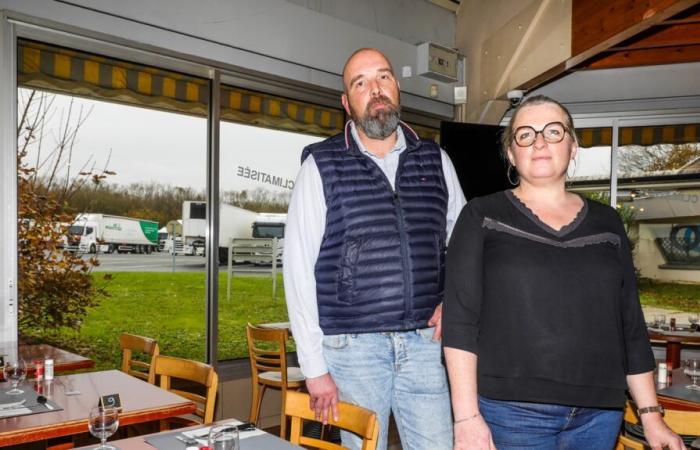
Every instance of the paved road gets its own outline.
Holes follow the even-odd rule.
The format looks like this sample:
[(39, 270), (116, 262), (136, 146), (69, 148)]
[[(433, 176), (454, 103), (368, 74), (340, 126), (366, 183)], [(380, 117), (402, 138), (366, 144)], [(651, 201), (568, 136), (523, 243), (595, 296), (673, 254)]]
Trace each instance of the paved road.
[[(100, 262), (100, 266), (94, 268), (94, 272), (169, 272), (173, 271), (173, 256), (166, 253), (138, 254), (122, 254), (114, 253), (112, 254), (99, 254), (98, 258)], [(205, 258), (201, 256), (176, 256), (175, 261), (175, 272), (203, 272), (205, 269)], [(234, 266), (234, 272), (239, 273), (262, 274), (269, 274), (270, 270), (269, 266), (263, 266), (257, 267), (250, 264), (239, 264)], [(220, 271), (227, 271), (227, 266), (220, 266)]]

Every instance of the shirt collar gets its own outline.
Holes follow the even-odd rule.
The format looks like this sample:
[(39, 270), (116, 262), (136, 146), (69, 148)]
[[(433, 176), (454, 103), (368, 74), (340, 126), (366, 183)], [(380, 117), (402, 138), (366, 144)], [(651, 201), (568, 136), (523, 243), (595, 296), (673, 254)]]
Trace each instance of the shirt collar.
[[(359, 137), (354, 121), (349, 121), (350, 130), (352, 137), (356, 144), (359, 150), (369, 156), (376, 157), (376, 155), (366, 149)], [(399, 152), (405, 150), (407, 145), (405, 136), (401, 126), (397, 126), (396, 133), (397, 131), (397, 139), (395, 145), (390, 152)]]

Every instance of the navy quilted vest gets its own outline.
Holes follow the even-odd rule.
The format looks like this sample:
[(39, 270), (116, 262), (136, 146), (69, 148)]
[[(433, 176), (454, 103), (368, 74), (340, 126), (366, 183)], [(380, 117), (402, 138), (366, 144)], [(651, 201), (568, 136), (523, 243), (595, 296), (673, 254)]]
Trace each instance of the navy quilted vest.
[(443, 173), (440, 148), (432, 141), (420, 140), (410, 128), (402, 124), (407, 146), (400, 156), (394, 191), (383, 172), (371, 159), (361, 152), (352, 137), (348, 123), (344, 133), (305, 148), (301, 161), (312, 154), (321, 176), (327, 208), (325, 231), (315, 269), (320, 327), (326, 335), (352, 333), (410, 330), (425, 327), (434, 309), (442, 300), (448, 193)]

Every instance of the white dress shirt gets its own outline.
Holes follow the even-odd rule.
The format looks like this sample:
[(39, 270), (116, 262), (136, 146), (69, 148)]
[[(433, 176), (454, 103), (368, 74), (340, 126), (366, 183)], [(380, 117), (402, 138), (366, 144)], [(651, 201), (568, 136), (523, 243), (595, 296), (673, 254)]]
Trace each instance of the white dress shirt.
[[(308, 378), (318, 377), (327, 373), (322, 344), (323, 334), (319, 324), (315, 274), (315, 267), (325, 229), (326, 215), (326, 204), (321, 177), (313, 157), (308, 157), (301, 166), (290, 201), (285, 230), (285, 246), (283, 254), (283, 266), (285, 293), (290, 323), (296, 346), (298, 359), (304, 376)], [(449, 236), (462, 208), (466, 202), (453, 165), (446, 153), (441, 150), (443, 172), (448, 192), (447, 217), (447, 240)], [(406, 141), (401, 126), (397, 128), (397, 141), (395, 147), (382, 158), (375, 155), (365, 149), (357, 134), (354, 123), (350, 123), (351, 133), (360, 150), (378, 165), (387, 177), (394, 190), (397, 169), (400, 155), (406, 148)]]

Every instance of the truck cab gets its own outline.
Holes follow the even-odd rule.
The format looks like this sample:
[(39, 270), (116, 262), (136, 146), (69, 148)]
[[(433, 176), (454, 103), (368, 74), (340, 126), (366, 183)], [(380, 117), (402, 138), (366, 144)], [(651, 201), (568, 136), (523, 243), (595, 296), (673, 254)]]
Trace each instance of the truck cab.
[(69, 251), (95, 254), (99, 246), (97, 239), (98, 224), (90, 221), (77, 221), (68, 227), (67, 234), (67, 243), (66, 247)]

